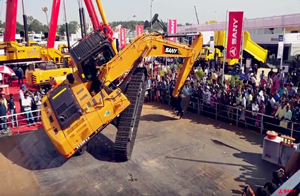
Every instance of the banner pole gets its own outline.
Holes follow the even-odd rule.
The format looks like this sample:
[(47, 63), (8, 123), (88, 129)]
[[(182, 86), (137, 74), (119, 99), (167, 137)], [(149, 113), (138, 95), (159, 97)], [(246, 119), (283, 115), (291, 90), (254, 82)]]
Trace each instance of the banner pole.
[(281, 58), (280, 63), (280, 72), (282, 72), (283, 58), (284, 47), (285, 37), (285, 28), (283, 28), (283, 39), (282, 43), (283, 41), (283, 46)]
[(225, 39), (225, 43), (223, 51), (223, 68), (222, 72), (223, 70), (222, 79), (222, 84), (226, 84), (224, 83), (225, 81), (225, 68), (227, 53), (227, 47), (228, 31), (228, 10), (226, 10), (226, 14), (225, 31), (226, 36)]
[(244, 19), (243, 22), (242, 28), (241, 43), (241, 47), (240, 56), (241, 54), (240, 59), (240, 68), (244, 67), (243, 66), (243, 57), (244, 43)]

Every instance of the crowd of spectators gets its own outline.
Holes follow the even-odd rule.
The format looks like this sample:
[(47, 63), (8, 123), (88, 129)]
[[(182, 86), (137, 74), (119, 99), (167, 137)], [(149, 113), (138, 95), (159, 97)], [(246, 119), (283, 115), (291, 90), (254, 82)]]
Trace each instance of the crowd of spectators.
[[(5, 135), (11, 133), (10, 128), (14, 128), (16, 126), (20, 126), (21, 120), (26, 121), (28, 126), (35, 125), (36, 123), (40, 123), (40, 114), (39, 110), (41, 105), (41, 99), (44, 94), (44, 92), (41, 88), (40, 91), (33, 91), (29, 89), (27, 90), (24, 84), (20, 86), (19, 95), (19, 99), (18, 101), (20, 105), (20, 111), (17, 111), (16, 105), (17, 101), (11, 93), (8, 97), (3, 91), (3, 89), (0, 89), (0, 134)], [(18, 123), (16, 112), (22, 113), (23, 119), (18, 119)]]
[[(192, 101), (198, 98), (203, 106), (203, 110), (208, 114), (215, 114), (215, 110), (218, 109), (219, 115), (228, 122), (228, 118), (232, 123), (236, 120), (236, 114), (238, 113), (238, 120), (248, 126), (259, 129), (261, 128), (261, 123), (263, 123), (263, 131), (272, 130), (287, 135), (291, 134), (292, 122), (299, 122), (300, 118), (300, 85), (295, 87), (296, 80), (294, 75), (287, 73), (281, 73), (272, 69), (267, 73), (262, 72), (258, 74), (257, 69), (253, 70), (236, 66), (229, 77), (222, 84), (222, 69), (217, 65), (213, 64), (207, 65), (194, 66), (187, 79), (187, 87), (188, 91), (192, 97)], [(147, 95), (153, 95), (152, 99), (156, 101), (160, 101), (165, 93), (172, 93), (176, 79), (180, 71), (180, 63), (174, 61), (164, 62), (159, 57), (154, 61), (146, 62), (145, 65), (149, 71), (147, 83), (148, 89), (152, 89), (152, 93), (148, 91)], [(299, 142), (299, 132), (300, 126), (297, 124), (293, 124), (293, 135)], [(147, 100), (151, 98), (147, 96)]]

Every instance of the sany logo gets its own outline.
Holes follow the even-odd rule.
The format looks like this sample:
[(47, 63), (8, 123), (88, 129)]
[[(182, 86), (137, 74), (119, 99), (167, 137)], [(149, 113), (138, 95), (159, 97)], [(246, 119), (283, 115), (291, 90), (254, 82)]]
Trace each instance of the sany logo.
[(171, 34), (175, 34), (175, 20), (171, 20), (171, 32), (170, 30)]
[(294, 193), (297, 191), (294, 189), (280, 189), (278, 192), (279, 195), (282, 195), (284, 193)]
[(120, 37), (121, 41), (121, 45), (124, 46), (126, 45), (125, 40), (125, 29), (123, 28), (121, 28), (121, 32)]
[(164, 47), (164, 54), (178, 54), (178, 49), (176, 48), (165, 46)]
[(238, 23), (238, 19), (237, 21), (234, 17), (233, 20), (234, 20), (233, 25), (233, 29), (232, 40), (232, 44), (235, 45), (237, 44), (237, 33)]
[(142, 26), (138, 26), (138, 35), (141, 35), (143, 32), (143, 27)]

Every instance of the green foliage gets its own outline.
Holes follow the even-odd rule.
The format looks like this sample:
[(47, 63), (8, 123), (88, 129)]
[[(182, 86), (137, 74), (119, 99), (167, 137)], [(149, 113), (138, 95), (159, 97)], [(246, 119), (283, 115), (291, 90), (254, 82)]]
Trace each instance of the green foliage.
[(231, 76), (228, 80), (228, 84), (233, 86), (236, 85), (240, 85), (242, 81), (241, 81), (239, 76), (237, 75), (235, 76)]
[[(45, 25), (38, 20), (32, 17), (33, 16), (28, 16), (27, 21), (28, 27), (28, 31), (31, 32), (39, 33), (43, 32), (47, 32), (48, 30), (47, 25)], [(22, 26), (23, 28), (23, 25)], [(18, 31), (17, 32), (18, 34)]]
[(161, 77), (165, 76), (165, 72), (161, 70), (160, 69), (159, 74)]
[(177, 70), (180, 70), (182, 68), (182, 64), (181, 64), (177, 62)]
[(196, 76), (198, 81), (201, 81), (202, 79), (205, 75), (205, 74), (201, 68), (200, 70), (196, 71)]
[[(79, 23), (76, 21), (70, 21), (68, 24), (68, 31), (69, 35), (74, 34), (76, 33), (79, 27)], [(63, 25), (59, 25), (58, 28), (58, 32), (60, 35), (64, 35), (66, 31), (66, 27), (64, 23)]]
[[(33, 16), (29, 16), (27, 17), (28, 31), (29, 33), (33, 32), (38, 33), (44, 32), (48, 32), (48, 27), (47, 25), (42, 23), (38, 20), (32, 17)], [(76, 21), (70, 21), (68, 24), (69, 34), (74, 34), (77, 32), (78, 28), (78, 22)], [(16, 33), (19, 33), (20, 31), (24, 31), (24, 26), (22, 23), (18, 22), (17, 21), (16, 29)], [(58, 25), (57, 31), (62, 35), (64, 35), (65, 29), (65, 24), (61, 25)], [(5, 28), (5, 22), (0, 21), (0, 28)]]

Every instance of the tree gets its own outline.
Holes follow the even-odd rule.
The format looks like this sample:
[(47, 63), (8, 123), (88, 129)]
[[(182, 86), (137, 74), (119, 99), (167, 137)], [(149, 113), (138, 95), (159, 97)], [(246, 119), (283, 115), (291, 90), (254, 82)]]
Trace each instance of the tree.
[(28, 31), (37, 33), (46, 32), (49, 30), (46, 28), (45, 29), (46, 26), (42, 24), (39, 20), (35, 19), (34, 18), (31, 22), (31, 17), (28, 23)]
[(20, 31), (24, 31), (24, 27), (23, 24), (22, 24), (18, 22), (17, 21), (16, 29), (16, 33), (19, 33)]
[[(79, 26), (77, 21), (71, 21), (68, 23), (68, 27), (69, 37), (72, 34), (76, 34)], [(65, 24), (61, 24), (63, 25), (59, 25), (58, 28), (58, 33), (61, 35), (65, 35), (66, 29), (66, 28)]]

